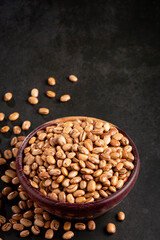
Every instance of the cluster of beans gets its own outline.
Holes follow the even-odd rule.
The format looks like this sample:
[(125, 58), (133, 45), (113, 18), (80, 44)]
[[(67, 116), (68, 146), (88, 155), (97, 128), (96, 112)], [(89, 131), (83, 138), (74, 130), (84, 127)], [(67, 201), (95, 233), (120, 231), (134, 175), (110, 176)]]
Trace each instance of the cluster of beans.
[[(38, 235), (45, 230), (45, 239), (52, 239), (54, 235), (54, 232), (58, 230), (60, 226), (60, 222), (56, 219), (54, 219), (54, 216), (49, 213), (41, 208), (34, 202), (29, 198), (27, 194), (23, 188), (20, 184), (16, 172), (16, 164), (15, 159), (19, 148), (21, 144), (25, 137), (22, 136), (12, 138), (11, 142), (12, 150), (8, 149), (4, 151), (4, 157), (0, 156), (0, 166), (3, 167), (4, 173), (1, 177), (1, 181), (2, 180), (6, 186), (2, 190), (0, 194), (0, 209), (3, 205), (2, 199), (6, 199), (10, 202), (12, 213), (11, 218), (7, 220), (5, 216), (0, 215), (0, 226), (1, 230), (7, 232), (12, 228), (15, 230), (20, 232), (20, 237), (27, 237), (31, 233)], [(71, 222), (65, 222), (63, 226), (64, 233), (63, 234), (63, 239), (69, 239), (74, 236), (74, 232), (71, 230), (72, 226)], [(78, 230), (85, 230), (87, 226), (83, 223), (76, 223), (74, 227)], [(87, 224), (88, 230), (95, 230), (96, 226), (94, 221), (90, 220)]]
[(121, 188), (127, 180), (134, 168), (134, 157), (132, 153), (132, 148), (129, 144), (129, 140), (120, 133), (117, 128), (107, 122), (99, 120), (96, 121), (91, 118), (87, 118), (82, 121), (79, 120), (62, 122), (39, 131), (36, 135), (29, 140), (28, 146), (24, 149), (23, 170), (29, 180), (31, 185), (43, 194), (55, 200), (72, 203), (84, 203), (96, 201), (102, 198), (106, 198)]

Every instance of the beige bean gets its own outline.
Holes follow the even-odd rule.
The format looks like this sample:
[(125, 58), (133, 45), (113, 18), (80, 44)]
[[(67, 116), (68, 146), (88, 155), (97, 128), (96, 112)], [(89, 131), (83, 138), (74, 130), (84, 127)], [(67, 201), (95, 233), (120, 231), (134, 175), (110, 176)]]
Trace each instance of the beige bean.
[(16, 191), (12, 191), (14, 192), (10, 192), (7, 196), (8, 201), (9, 200), (13, 200), (14, 199), (18, 196), (18, 192)]
[(39, 108), (38, 112), (40, 113), (38, 114), (46, 115), (50, 113), (48, 112), (50, 112), (48, 108)]
[(73, 82), (77, 82), (78, 80), (78, 78), (74, 75), (70, 75), (69, 78), (70, 81)]
[(6, 224), (2, 225), (1, 230), (7, 232), (5, 231), (9, 231), (12, 227), (12, 224), (10, 223), (4, 223)]
[(69, 95), (65, 94), (67, 95), (62, 95), (60, 98), (61, 103), (62, 102), (66, 102), (70, 100), (71, 99), (70, 95)]
[(59, 221), (54, 219), (55, 220), (52, 220), (50, 224), (50, 228), (55, 231), (58, 231), (60, 224), (60, 222)]
[(44, 225), (44, 221), (39, 219), (35, 219), (34, 221), (34, 225), (38, 226), (39, 227), (43, 227)]
[(17, 112), (15, 112), (9, 115), (9, 119), (10, 121), (14, 121), (18, 119), (19, 117), (19, 113)]
[(83, 196), (79, 197), (78, 197), (75, 199), (76, 203), (84, 203), (86, 200), (87, 199)]
[(75, 229), (80, 230), (85, 230), (86, 229), (86, 225), (83, 223), (78, 222), (80, 223), (75, 223)]
[(32, 221), (28, 219), (24, 218), (21, 218), (20, 221), (20, 223), (26, 227), (28, 227), (32, 226)]
[(67, 202), (72, 203), (76, 202), (75, 201), (75, 200), (72, 194), (68, 194), (67, 197)]
[(71, 228), (71, 222), (65, 222), (63, 226), (63, 228), (65, 231), (69, 231)]
[(22, 210), (18, 207), (20, 206), (14, 205), (11, 207), (13, 213), (20, 213), (21, 211)]
[(122, 188), (124, 184), (124, 181), (120, 179), (121, 180), (118, 180), (116, 187), (118, 189)]
[(96, 189), (96, 182), (93, 180), (92, 180), (88, 182), (87, 187), (87, 191), (90, 192), (94, 192)]
[(12, 94), (11, 92), (6, 92), (8, 93), (5, 93), (4, 97), (4, 101), (10, 101), (11, 100), (13, 95)]
[(73, 194), (74, 197), (79, 197), (84, 195), (85, 193), (85, 191), (83, 190), (76, 190)]
[(31, 122), (27, 120), (23, 122), (22, 126), (22, 130), (27, 131), (31, 126)]
[(2, 134), (3, 133), (7, 133), (10, 129), (10, 127), (8, 126), (3, 126), (1, 129)]
[(53, 86), (57, 83), (56, 82), (55, 78), (51, 77), (49, 77), (48, 80), (48, 84), (52, 86)]
[(117, 219), (120, 221), (124, 221), (125, 219), (125, 213), (121, 211), (117, 213)]
[(12, 192), (12, 188), (10, 187), (6, 187), (2, 189), (2, 193), (5, 197), (6, 196), (11, 192)]
[(58, 196), (59, 200), (59, 201), (64, 202), (66, 202), (66, 196), (65, 192), (60, 192)]
[(34, 225), (31, 227), (32, 234), (33, 233), (35, 235), (41, 234), (40, 233), (40, 228), (38, 226)]
[(48, 229), (45, 233), (45, 239), (52, 239), (54, 235), (54, 233), (52, 229)]
[(100, 189), (99, 192), (99, 193), (102, 197), (107, 198), (108, 196), (107, 192), (103, 191), (105, 190)]
[(52, 91), (48, 90), (47, 92), (46, 90), (46, 96), (48, 96), (50, 98), (54, 98), (56, 95), (56, 93)]
[(5, 117), (5, 114), (1, 112), (0, 113), (0, 121), (3, 121)]
[(20, 232), (20, 237), (25, 237), (29, 236), (30, 233), (29, 230), (24, 230)]
[(0, 158), (0, 165), (2, 165), (6, 164), (7, 161), (3, 158)]
[(39, 90), (37, 88), (33, 88), (31, 91), (31, 96), (37, 98), (39, 94)]
[(90, 231), (94, 231), (96, 228), (96, 226), (95, 221), (91, 220), (87, 222), (89, 223), (87, 224), (88, 228)]
[(38, 99), (39, 98), (35, 97), (32, 96), (28, 98), (28, 102), (33, 105), (39, 104), (38, 103)]
[(0, 215), (0, 224), (5, 224), (6, 222), (6, 218), (2, 215)]
[(118, 177), (116, 176), (112, 176), (111, 179), (111, 184), (112, 186), (116, 186), (118, 181)]
[(13, 229), (18, 231), (22, 231), (24, 229), (24, 225), (20, 223), (17, 223), (13, 224)]
[(68, 231), (64, 233), (62, 237), (64, 239), (71, 239), (74, 235), (75, 234), (71, 231)]
[(116, 228), (115, 224), (111, 223), (108, 223), (106, 229), (109, 234), (114, 234), (116, 232)]

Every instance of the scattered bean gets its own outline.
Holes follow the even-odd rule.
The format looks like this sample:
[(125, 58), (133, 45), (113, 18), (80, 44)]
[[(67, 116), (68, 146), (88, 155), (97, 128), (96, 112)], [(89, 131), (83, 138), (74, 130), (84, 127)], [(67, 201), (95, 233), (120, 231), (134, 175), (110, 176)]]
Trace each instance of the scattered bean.
[(4, 97), (4, 101), (10, 101), (12, 98), (12, 93), (8, 92), (6, 93), (5, 93)]

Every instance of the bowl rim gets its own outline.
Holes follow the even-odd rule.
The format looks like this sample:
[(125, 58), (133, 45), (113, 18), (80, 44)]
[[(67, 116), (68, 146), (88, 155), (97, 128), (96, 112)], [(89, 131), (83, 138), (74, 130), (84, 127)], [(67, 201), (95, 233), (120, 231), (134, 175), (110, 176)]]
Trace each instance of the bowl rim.
[(71, 120), (76, 120), (78, 119), (83, 120), (87, 119), (100, 120), (104, 122), (108, 122), (94, 117), (78, 116), (67, 116), (69, 117), (64, 117), (49, 121), (39, 126), (29, 133), (24, 140), (20, 146), (17, 154), (16, 161), (16, 167), (17, 175), (19, 179), (20, 183), (24, 188), (27, 193), (31, 196), (31, 195), (36, 196), (37, 201), (42, 202), (46, 205), (50, 205), (52, 204), (57, 206), (66, 207), (70, 208), (75, 209), (80, 206), (82, 210), (82, 208), (88, 208), (96, 205), (96, 204), (109, 203), (114, 200), (127, 191), (128, 188), (132, 188), (137, 179), (139, 173), (140, 165), (140, 160), (138, 151), (135, 144), (131, 138), (122, 130), (114, 124), (110, 123), (112, 126), (117, 128), (119, 132), (129, 139), (129, 143), (132, 147), (132, 151), (134, 156), (134, 168), (131, 173), (131, 174), (128, 179), (123, 186), (123, 187), (116, 192), (112, 194), (106, 198), (102, 198), (102, 199), (87, 203), (75, 203), (61, 202), (58, 200), (54, 200), (44, 195), (30, 185), (29, 180), (28, 180), (23, 171), (23, 163), (22, 165), (23, 151), (24, 149), (27, 145), (30, 138), (34, 136), (37, 132), (55, 124), (66, 121)]

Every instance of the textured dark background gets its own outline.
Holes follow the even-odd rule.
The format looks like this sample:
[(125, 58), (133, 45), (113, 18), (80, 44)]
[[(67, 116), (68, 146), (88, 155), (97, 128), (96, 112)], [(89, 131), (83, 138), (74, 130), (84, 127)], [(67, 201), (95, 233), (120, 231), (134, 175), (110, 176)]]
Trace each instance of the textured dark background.
[[(92, 116), (112, 122), (128, 133), (136, 144), (140, 154), (141, 168), (138, 180), (134, 188), (124, 201), (112, 210), (96, 220), (97, 228), (95, 232), (76, 232), (75, 239), (99, 239), (158, 240), (160, 233), (159, 221), (160, 217), (160, 175), (159, 138), (160, 130), (159, 126), (160, 118), (160, 39), (160, 8), (159, 1), (114, 0), (84, 1), (45, 1), (31, 0), (16, 1), (0, 0), (0, 112), (5, 112), (7, 117), (12, 111), (19, 111), (20, 119), (16, 124), (28, 119), (32, 121), (32, 129), (49, 120), (68, 115), (79, 115)], [(27, 101), (30, 91), (34, 86), (40, 90), (39, 105), (31, 106)], [(115, 222), (118, 230), (114, 236), (107, 236), (104, 229), (108, 222)], [(0, 135), (0, 146), (1, 152), (8, 147), (9, 135)], [(126, 219), (124, 223), (118, 223), (115, 219), (115, 214), (120, 210), (126, 211)], [(12, 91), (14, 98), (9, 105), (1, 99), (6, 91)], [(58, 101), (59, 95), (70, 93), (72, 98), (70, 102), (63, 104)], [(50, 108), (50, 114), (45, 117), (39, 115), (36, 110), (41, 106)], [(4, 233), (0, 233), (5, 240), (18, 239), (18, 234), (14, 232)], [(54, 89), (57, 94), (57, 99), (48, 99), (45, 95), (45, 90)], [(48, 76), (55, 76), (57, 83), (54, 88), (47, 85)], [(72, 83), (67, 80), (68, 74), (76, 74), (80, 80), (76, 83)], [(9, 215), (10, 211), (6, 203), (4, 212)], [(60, 239), (61, 232), (55, 234), (55, 239)], [(41, 234), (37, 239), (43, 239)]]

